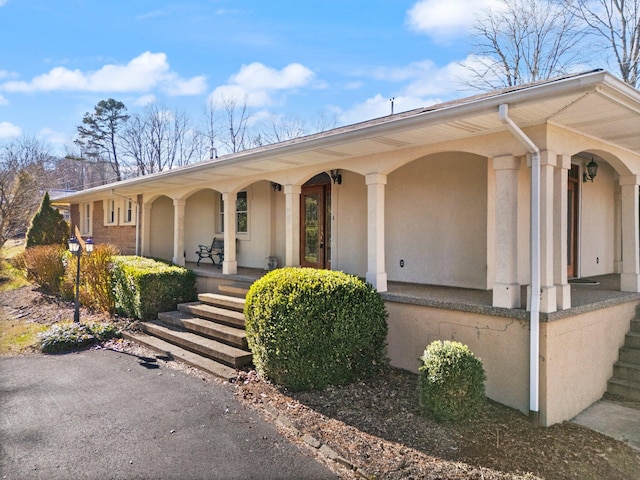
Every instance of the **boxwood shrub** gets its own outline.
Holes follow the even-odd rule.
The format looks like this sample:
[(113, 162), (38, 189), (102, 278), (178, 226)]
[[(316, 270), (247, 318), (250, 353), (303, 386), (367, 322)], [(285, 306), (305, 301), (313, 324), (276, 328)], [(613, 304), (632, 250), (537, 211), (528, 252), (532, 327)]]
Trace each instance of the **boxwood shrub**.
[(303, 268), (284, 268), (270, 272), (253, 284), (247, 295), (245, 309), (247, 337), (257, 371), (275, 383), (296, 390), (321, 389), (329, 385), (346, 384), (375, 374), (388, 364), (386, 353), (387, 315), (382, 299), (372, 286), (355, 277), (341, 272)]
[(117, 313), (123, 316), (144, 320), (154, 319), (159, 312), (174, 310), (178, 303), (194, 301), (196, 297), (196, 277), (194, 272), (188, 269), (147, 258), (136, 256), (115, 256), (113, 264), (112, 277), (114, 292), (115, 306)]
[(455, 421), (468, 418), (479, 412), (485, 400), (485, 390), (484, 383), (486, 376), (481, 360), (475, 357), (467, 346), (455, 341), (433, 341), (425, 350), (421, 359), (422, 365), (419, 369), (419, 396), (420, 404), (426, 413), (442, 421)]

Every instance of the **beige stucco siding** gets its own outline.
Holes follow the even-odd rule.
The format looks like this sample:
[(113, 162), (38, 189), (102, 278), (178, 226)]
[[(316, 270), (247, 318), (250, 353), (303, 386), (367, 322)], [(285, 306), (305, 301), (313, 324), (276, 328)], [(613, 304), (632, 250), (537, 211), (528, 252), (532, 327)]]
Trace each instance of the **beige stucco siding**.
[(196, 192), (186, 200), (184, 227), (184, 242), (186, 255), (185, 258), (187, 262), (195, 262), (198, 258), (195, 253), (199, 244), (210, 245), (214, 237), (222, 235), (216, 235), (216, 214), (219, 194), (213, 190), (207, 189)]
[(579, 265), (580, 277), (614, 273), (615, 205), (615, 193), (614, 170), (607, 164), (601, 162), (597, 175), (593, 183), (589, 182), (581, 183), (581, 202), (580, 217), (582, 230), (580, 237), (584, 240), (580, 243), (579, 252)]
[(332, 268), (363, 277), (366, 275), (367, 265), (367, 188), (364, 177), (353, 172), (342, 171), (342, 185), (335, 187), (340, 192), (333, 196), (332, 210), (333, 214), (333, 221), (337, 222), (338, 238), (333, 240), (338, 247), (335, 252)]
[[(463, 153), (444, 153), (417, 160), (389, 174), (386, 195), (386, 266), (389, 280), (398, 281), (486, 289), (487, 285), (487, 158)], [(399, 266), (402, 259), (404, 267)]]
[(630, 330), (630, 320), (634, 318), (637, 302), (627, 303), (541, 324), (540, 373), (540, 404), (544, 424), (549, 425), (572, 418), (584, 409), (601, 398), (607, 388), (607, 381), (613, 376), (613, 366), (618, 359), (619, 348), (624, 344), (625, 334)]
[(417, 373), (420, 363), (419, 358), (428, 344), (436, 340), (457, 340), (467, 345), (482, 361), (487, 374), (486, 393), (489, 398), (524, 412), (528, 412), (528, 368), (529, 334), (528, 321), (415, 305), (387, 302), (389, 332), (388, 336), (389, 356), (393, 366)]
[(169, 197), (161, 196), (153, 202), (151, 210), (150, 232), (149, 245), (149, 252), (148, 256), (160, 258), (171, 261), (173, 256), (173, 239), (174, 229), (173, 202)]

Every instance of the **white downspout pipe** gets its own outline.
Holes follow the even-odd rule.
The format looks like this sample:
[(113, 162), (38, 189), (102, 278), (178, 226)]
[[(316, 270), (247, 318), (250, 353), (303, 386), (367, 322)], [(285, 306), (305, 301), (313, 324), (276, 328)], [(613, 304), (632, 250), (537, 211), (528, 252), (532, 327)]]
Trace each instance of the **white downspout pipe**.
[(501, 120), (518, 140), (523, 144), (532, 155), (531, 176), (531, 289), (530, 324), (530, 418), (534, 423), (539, 424), (539, 349), (540, 327), (540, 297), (541, 293), (540, 284), (540, 150), (508, 116), (508, 104), (500, 104), (499, 109), (499, 116)]

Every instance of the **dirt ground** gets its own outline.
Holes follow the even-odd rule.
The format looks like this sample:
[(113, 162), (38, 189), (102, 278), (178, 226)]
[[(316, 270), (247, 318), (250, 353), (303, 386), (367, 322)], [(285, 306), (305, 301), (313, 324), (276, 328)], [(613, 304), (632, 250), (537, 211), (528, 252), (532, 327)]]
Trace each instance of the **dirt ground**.
[[(387, 373), (363, 382), (319, 392), (291, 393), (275, 387), (251, 372), (240, 374), (234, 388), (239, 399), (249, 408), (255, 409), (277, 424), (281, 432), (302, 447), (314, 453), (342, 478), (409, 479), (487, 479), (542, 478), (546, 479), (627, 480), (640, 478), (640, 453), (629, 446), (581, 426), (567, 422), (547, 428), (536, 427), (521, 413), (489, 400), (479, 417), (459, 424), (439, 423), (421, 414), (417, 404), (417, 375), (391, 368)], [(0, 294), (0, 332), (3, 323), (19, 321), (49, 324), (73, 318), (73, 305), (42, 294), (32, 286)], [(358, 470), (353, 470), (339, 461), (331, 460), (320, 454), (310, 437), (329, 447)], [(207, 375), (174, 362), (166, 362), (166, 367), (182, 369), (207, 381), (212, 381)], [(106, 346), (115, 349), (140, 349), (134, 345), (120, 341)], [(105, 320), (106, 316), (82, 311), (82, 320)]]

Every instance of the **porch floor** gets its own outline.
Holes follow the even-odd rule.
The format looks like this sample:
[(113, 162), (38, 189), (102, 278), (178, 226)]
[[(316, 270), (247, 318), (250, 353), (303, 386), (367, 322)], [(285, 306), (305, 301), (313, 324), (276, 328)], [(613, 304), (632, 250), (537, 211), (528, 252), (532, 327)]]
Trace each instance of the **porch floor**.
[[(417, 284), (389, 281), (388, 291), (381, 294), (385, 301), (422, 305), (430, 307), (489, 314), (489, 315), (528, 319), (530, 313), (526, 310), (527, 300), (527, 286), (523, 286), (521, 291), (523, 308), (517, 309), (492, 307), (492, 291), (464, 288)], [(640, 293), (620, 292), (620, 274), (609, 274), (570, 281), (572, 308), (541, 315), (541, 321), (550, 321), (622, 303), (640, 300)], [(200, 276), (232, 279), (243, 282), (253, 282), (267, 273), (264, 269), (239, 267), (236, 275), (223, 275), (220, 268), (202, 263), (199, 267), (189, 261), (186, 266)]]

